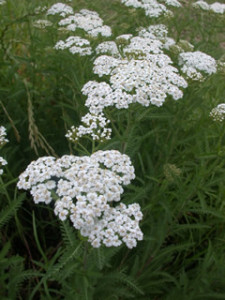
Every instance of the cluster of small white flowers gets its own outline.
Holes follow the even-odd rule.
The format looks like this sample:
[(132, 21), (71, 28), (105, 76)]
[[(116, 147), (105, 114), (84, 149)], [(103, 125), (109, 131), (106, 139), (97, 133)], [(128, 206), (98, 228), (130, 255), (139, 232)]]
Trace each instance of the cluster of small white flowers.
[(39, 20), (37, 20), (33, 22), (33, 26), (40, 29), (46, 29), (44, 28), (48, 27), (52, 26), (52, 22), (48, 20), (43, 19), (43, 20), (41, 19)]
[(181, 7), (182, 6), (179, 1), (175, 0), (160, 0), (162, 1), (167, 5), (177, 7)]
[(124, 42), (125, 41), (126, 42), (130, 40), (133, 36), (132, 34), (123, 34), (121, 35), (120, 35), (116, 37), (116, 41), (120, 42)]
[(156, 25), (151, 25), (147, 28), (141, 29), (139, 32), (139, 36), (152, 39), (161, 39), (167, 37), (168, 31), (168, 29), (166, 25), (162, 24), (158, 24)]
[(210, 113), (210, 118), (211, 116), (213, 120), (216, 121), (222, 122), (225, 118), (225, 103), (222, 103), (218, 105), (214, 108), (212, 110)]
[(61, 16), (62, 17), (64, 17), (68, 15), (72, 15), (74, 12), (73, 13), (73, 8), (70, 6), (66, 4), (62, 3), (57, 3), (53, 5), (48, 9), (47, 14), (48, 15), (57, 15), (57, 14)]
[(164, 52), (161, 50), (163, 46), (161, 42), (160, 41), (156, 39), (152, 39), (144, 37), (140, 37), (138, 36), (130, 39), (130, 44), (125, 47), (124, 47), (123, 51), (124, 53), (127, 57), (142, 58), (148, 58), (149, 55), (154, 54), (159, 54)]
[(225, 13), (225, 4), (224, 4), (217, 2), (216, 2), (212, 4), (208, 4), (207, 2), (203, 1), (198, 1), (192, 4), (195, 8), (199, 8), (206, 11), (212, 11), (212, 12), (221, 14)]
[(221, 14), (225, 13), (225, 4), (220, 3), (216, 2), (210, 5), (210, 10), (215, 13), (219, 13)]
[[(103, 217), (101, 221), (91, 230), (89, 237), (89, 241), (91, 242), (92, 246), (96, 248), (100, 246), (101, 242), (108, 247), (121, 245), (123, 241), (130, 249), (137, 246), (137, 240), (143, 240), (143, 234), (139, 227), (139, 222), (142, 218), (142, 214), (140, 210), (140, 206), (136, 203), (127, 206), (121, 203), (121, 204), (114, 208), (110, 207), (104, 211)], [(107, 227), (106, 231), (103, 229)], [(88, 230), (85, 231), (88, 232)]]
[(47, 6), (37, 6), (39, 7), (35, 8), (34, 12), (37, 14), (40, 14), (46, 11), (47, 11)]
[(187, 75), (187, 77), (191, 78), (195, 80), (200, 80), (205, 77), (203, 77), (204, 73), (211, 75), (217, 71), (217, 66), (216, 62), (214, 58), (200, 51), (195, 51), (197, 52), (188, 52), (180, 53), (178, 58), (179, 62), (179, 65), (183, 66), (181, 70)]
[[(188, 83), (178, 74), (178, 71), (175, 67), (171, 66), (172, 61), (167, 55), (161, 54), (149, 54), (146, 59), (133, 59), (129, 60), (125, 59), (118, 59), (108, 56), (101, 56), (96, 59), (94, 63), (94, 73), (98, 74), (100, 77), (104, 75), (110, 75), (109, 79), (111, 86), (105, 83), (101, 83), (97, 84), (92, 82), (84, 86), (82, 92), (89, 97), (87, 98), (86, 104), (92, 111), (96, 113), (95, 109), (102, 108), (105, 103), (106, 106), (115, 105), (118, 107), (117, 101), (116, 104), (113, 95), (118, 92), (123, 95), (120, 108), (127, 108), (129, 104), (137, 102), (145, 106), (149, 106), (150, 103), (157, 106), (162, 106), (168, 94), (172, 96), (174, 100), (182, 99), (183, 94), (179, 87), (186, 88)], [(108, 99), (111, 97), (111, 101)]]
[(140, 37), (159, 40), (162, 44), (161, 43), (161, 48), (163, 48), (169, 50), (171, 46), (176, 44), (176, 43), (174, 39), (167, 36), (168, 34), (168, 29), (166, 25), (162, 24), (159, 24), (155, 25), (151, 25), (147, 28), (145, 29), (141, 29), (138, 34)]
[[(94, 62), (94, 69), (93, 67), (94, 73), (95, 73), (99, 75), (101, 77), (104, 75), (109, 75), (112, 71), (114, 68), (123, 63), (123, 60), (106, 55), (100, 55)], [(124, 61), (125, 63), (125, 60)]]
[(4, 174), (3, 173), (3, 169), (1, 169), (2, 166), (7, 165), (7, 161), (4, 159), (2, 159), (4, 158), (0, 156), (0, 175)]
[(71, 36), (67, 38), (65, 42), (61, 40), (57, 42), (55, 46), (53, 47), (57, 50), (60, 50), (69, 49), (69, 51), (73, 54), (80, 54), (81, 56), (90, 55), (91, 55), (92, 51), (91, 46), (90, 48), (90, 43), (89, 41), (78, 36)]
[(85, 104), (89, 109), (91, 113), (96, 114), (102, 113), (105, 107), (114, 106), (118, 109), (126, 108), (127, 109), (129, 105), (133, 102), (133, 96), (120, 89), (114, 90), (113, 90), (110, 85), (105, 82), (101, 82), (99, 83), (95, 81), (89, 81), (84, 85), (82, 89), (82, 93), (87, 96), (88, 96), (86, 101)]
[(198, 1), (194, 3), (193, 2), (193, 7), (202, 9), (203, 10), (209, 10), (209, 4), (207, 2), (203, 1)]
[(145, 11), (146, 16), (153, 17), (158, 17), (168, 12), (168, 11), (165, 5), (162, 4), (155, 0), (121, 0), (121, 2), (127, 6), (131, 6), (135, 8), (143, 8)]
[(54, 213), (63, 221), (69, 217), (76, 229), (80, 230), (81, 235), (88, 237), (88, 241), (95, 247), (99, 247), (104, 243), (107, 247), (118, 246), (123, 242), (130, 248), (136, 247), (137, 240), (143, 240), (143, 235), (139, 227), (139, 222), (142, 218), (139, 204), (132, 204), (127, 206), (122, 204), (111, 208), (111, 203), (120, 201), (121, 195), (123, 191), (122, 185), (128, 185), (135, 176), (134, 169), (128, 156), (115, 150), (109, 150), (96, 152), (90, 156), (79, 157), (71, 155), (66, 155), (57, 160), (53, 157), (43, 157), (31, 163), (27, 168), (19, 177), (19, 181), (17, 185), (19, 189), (30, 190), (36, 204), (42, 202), (48, 204), (54, 200)]
[[(129, 36), (126, 41), (127, 45), (123, 47), (123, 54), (128, 57), (141, 58), (147, 58), (149, 54), (157, 54), (162, 53), (164, 52), (160, 49), (164, 46), (163, 45), (158, 39), (154, 38), (154, 39), (147, 37), (135, 36), (137, 37), (131, 37)], [(101, 43), (97, 46), (96, 50), (97, 54), (110, 54), (115, 58), (122, 58), (119, 50), (116, 43), (113, 41), (109, 41)], [(117, 39), (117, 41), (118, 45), (123, 44), (123, 41), (120, 35)]]
[(94, 11), (91, 11), (86, 9), (82, 9), (80, 12), (63, 19), (59, 22), (59, 26), (66, 26), (67, 31), (74, 31), (79, 28), (87, 32), (90, 36), (95, 37), (97, 37), (99, 33), (100, 35), (108, 37), (112, 35), (111, 29), (109, 26), (103, 25), (103, 20), (100, 18), (98, 13)]
[(110, 121), (106, 119), (102, 113), (97, 115), (89, 113), (82, 117), (81, 121), (83, 124), (78, 127), (72, 126), (70, 130), (67, 132), (66, 136), (69, 140), (73, 142), (77, 142), (81, 137), (89, 135), (91, 136), (93, 140), (99, 140), (100, 142), (104, 142), (103, 141), (111, 138), (111, 134), (112, 130), (111, 128), (107, 128), (107, 126), (110, 122)]
[(105, 41), (107, 42), (103, 42), (99, 44), (96, 48), (96, 50), (95, 48), (97, 54), (109, 54), (115, 57), (121, 57), (119, 51), (115, 42), (113, 41)]
[(176, 43), (174, 39), (169, 37), (168, 36), (168, 29), (166, 25), (162, 24), (159, 24), (155, 25), (151, 25), (147, 28), (141, 29), (138, 34), (141, 37), (147, 39), (153, 39), (158, 40), (161, 42), (160, 49), (164, 49), (171, 50), (171, 46), (173, 46), (173, 51), (176, 50), (175, 52), (178, 53), (190, 51), (193, 51), (194, 47), (192, 44), (185, 40), (180, 40)]
[[(6, 128), (4, 126), (0, 126), (0, 148), (2, 148), (8, 141), (8, 139), (6, 139)], [(0, 175), (4, 174), (3, 173), (3, 169), (2, 171), (1, 167), (7, 164), (7, 161), (0, 156)]]
[(6, 130), (7, 129), (3, 126), (0, 126), (0, 147), (4, 146), (4, 144), (8, 142), (8, 139), (6, 139), (6, 133), (7, 135)]

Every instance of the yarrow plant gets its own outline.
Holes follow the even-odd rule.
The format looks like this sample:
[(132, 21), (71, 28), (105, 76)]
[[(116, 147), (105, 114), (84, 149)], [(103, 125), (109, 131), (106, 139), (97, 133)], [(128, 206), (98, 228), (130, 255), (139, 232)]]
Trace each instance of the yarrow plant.
[(134, 169), (128, 156), (117, 151), (113, 150), (95, 152), (90, 156), (79, 157), (71, 155), (66, 155), (57, 160), (53, 157), (43, 157), (31, 163), (27, 168), (20, 176), (17, 186), (21, 189), (30, 190), (35, 203), (44, 203), (48, 204), (54, 201), (54, 211), (56, 216), (63, 221), (70, 217), (74, 227), (80, 231), (81, 235), (88, 238), (93, 247), (100, 247), (103, 243), (108, 247), (121, 245), (123, 241), (129, 249), (136, 246), (138, 240), (142, 240), (143, 235), (139, 227), (139, 222), (142, 218), (142, 214), (139, 205), (135, 203), (127, 206), (123, 204), (111, 206), (113, 202), (119, 202), (123, 191), (122, 185), (128, 185), (135, 176)]
[(225, 118), (225, 103), (220, 103), (222, 104), (218, 104), (215, 108), (214, 107), (210, 113), (210, 117), (215, 121), (217, 121), (222, 122)]
[(66, 137), (71, 141), (76, 143), (81, 137), (86, 136), (91, 136), (92, 140), (98, 140), (102, 142), (111, 138), (111, 135), (112, 129), (105, 127), (111, 122), (105, 118), (103, 114), (101, 114), (101, 113), (97, 115), (89, 113), (82, 117), (81, 122), (84, 124), (77, 127), (72, 126), (70, 130), (67, 132)]
[(148, 1), (142, 0), (121, 0), (121, 2), (127, 6), (131, 6), (135, 8), (141, 8), (145, 10), (146, 17), (147, 16), (156, 18), (164, 14), (168, 11), (165, 5), (162, 4), (155, 0), (146, 0)]
[[(120, 1), (126, 5), (126, 6), (130, 6), (136, 8), (141, 8), (145, 10), (146, 17), (147, 16), (154, 18), (160, 17), (162, 15), (168, 15), (172, 16), (174, 14), (169, 10), (167, 9), (166, 5), (173, 7), (181, 7), (181, 5), (179, 1), (175, 0), (163, 0), (159, 1), (155, 0), (122, 0)], [(163, 4), (159, 2), (163, 2), (165, 4)]]
[(178, 74), (178, 70), (172, 66), (171, 58), (163, 53), (163, 43), (154, 36), (149, 36), (128, 37), (128, 44), (123, 47), (123, 57), (118, 58), (119, 54), (119, 49), (116, 53), (116, 44), (104, 44), (96, 49), (105, 49), (105, 51), (111, 51), (112, 56), (114, 52), (116, 57), (105, 55), (100, 55), (94, 62), (93, 72), (101, 77), (104, 75), (109, 75), (109, 84), (105, 82), (98, 83), (92, 81), (86, 84), (81, 91), (88, 96), (86, 103), (92, 113), (96, 113), (101, 112), (105, 107), (114, 105), (118, 108), (127, 108), (132, 103), (139, 103), (148, 107), (150, 103), (157, 106), (161, 106), (169, 93), (175, 100), (182, 98), (183, 94), (179, 88), (186, 88), (188, 83)]
[(208, 2), (202, 1), (198, 1), (194, 3), (193, 2), (193, 7), (202, 9), (202, 10), (206, 11), (210, 11), (214, 13), (222, 14), (225, 13), (225, 4), (224, 4), (217, 2), (210, 4), (206, 3)]
[(209, 75), (216, 73), (217, 69), (217, 65), (215, 59), (208, 55), (200, 51), (195, 51), (197, 52), (190, 52), (180, 53), (179, 58), (179, 63), (182, 67), (181, 69), (187, 76), (187, 77), (191, 78), (195, 80), (201, 80), (204, 78), (204, 74)]
[[(224, 160), (225, 151), (224, 140), (225, 103), (220, 103), (224, 97), (225, 58), (223, 52), (224, 5), (222, 0), (199, 1), (157, 0), (88, 1), (58, 0), (54, 1), (0, 0), (1, 22), (0, 45), (1, 63), (1, 90), (0, 113), (3, 121), (0, 130), (0, 159), (0, 235), (0, 299), (101, 299), (107, 300), (118, 299), (224, 299), (225, 281), (223, 274), (224, 248), (224, 190), (223, 179), (225, 175)], [(5, 127), (10, 127), (12, 138), (8, 144)], [(197, 8), (199, 2), (205, 9)]]
[(86, 9), (82, 9), (79, 13), (75, 13), (74, 15), (71, 15), (64, 19), (63, 19), (59, 22), (59, 26), (66, 26), (63, 28), (65, 28), (69, 31), (76, 31), (76, 29), (81, 29), (85, 31), (88, 34), (93, 37), (97, 37), (98, 35), (99, 34), (103, 36), (109, 37), (112, 34), (111, 29), (109, 26), (103, 25), (103, 20), (100, 18), (98, 13), (94, 11), (91, 11)]
[[(0, 126), (0, 150), (8, 141), (8, 139), (6, 137), (6, 128), (4, 126)], [(7, 165), (7, 161), (0, 156), (0, 175), (4, 174), (3, 173), (3, 169), (1, 169), (2, 166)]]
[(73, 8), (70, 6), (63, 3), (57, 3), (53, 5), (47, 10), (47, 15), (58, 15), (62, 17), (66, 17), (65, 16), (73, 14)]
[(61, 40), (57, 42), (55, 46), (53, 47), (57, 50), (62, 50), (67, 49), (73, 54), (78, 54), (82, 56), (91, 55), (92, 51), (91, 47), (90, 46), (90, 42), (86, 39), (82, 38), (78, 36), (71, 36), (67, 38), (65, 42)]

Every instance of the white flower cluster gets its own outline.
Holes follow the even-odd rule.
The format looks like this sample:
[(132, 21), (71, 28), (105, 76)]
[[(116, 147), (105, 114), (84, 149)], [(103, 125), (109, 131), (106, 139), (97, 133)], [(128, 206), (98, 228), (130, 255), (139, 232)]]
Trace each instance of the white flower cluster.
[(117, 46), (118, 43), (119, 46), (124, 44), (124, 41), (126, 41), (126, 46), (123, 47), (123, 54), (128, 57), (140, 58), (144, 58), (148, 57), (149, 54), (156, 54), (163, 53), (162, 49), (163, 45), (159, 40), (155, 38), (143, 37), (140, 36), (132, 37), (132, 35), (125, 35), (125, 38), (122, 36), (117, 37), (117, 44), (113, 41), (110, 41), (104, 42), (100, 44), (96, 47), (96, 53), (99, 54), (109, 54), (116, 58), (122, 58), (119, 50)]
[(0, 126), (0, 147), (4, 146), (4, 144), (8, 142), (8, 139), (6, 139), (6, 133), (7, 135), (6, 130), (7, 129), (3, 126)]
[(179, 63), (182, 67), (181, 71), (187, 75), (187, 77), (194, 79), (192, 80), (201, 80), (205, 77), (203, 77), (204, 73), (210, 75), (216, 72), (217, 70), (217, 66), (216, 62), (214, 58), (200, 51), (195, 51), (197, 52), (188, 52), (180, 53), (178, 59), (179, 59)]
[(121, 35), (120, 35), (116, 37), (116, 41), (121, 42), (119, 43), (127, 42), (134, 36), (131, 34), (123, 34)]
[(52, 26), (52, 22), (48, 20), (43, 19), (43, 20), (41, 19), (39, 20), (37, 20), (33, 22), (33, 26), (40, 29), (46, 29), (44, 28), (48, 27)]
[(142, 218), (142, 214), (139, 205), (135, 203), (127, 206), (123, 204), (111, 207), (111, 203), (120, 201), (121, 195), (123, 191), (122, 185), (127, 185), (135, 177), (134, 173), (134, 169), (128, 156), (115, 150), (99, 151), (90, 156), (79, 157), (71, 155), (66, 155), (57, 160), (53, 157), (44, 157), (32, 162), (20, 176), (19, 181), (17, 185), (19, 189), (30, 190), (36, 204), (42, 202), (48, 204), (54, 200), (54, 213), (63, 221), (69, 217), (72, 222), (74, 227), (80, 231), (81, 235), (88, 237), (88, 241), (95, 247), (99, 247), (104, 243), (107, 247), (118, 246), (123, 242), (130, 248), (136, 247), (137, 240), (143, 240), (143, 235), (139, 227), (139, 222)]
[(81, 29), (87, 32), (90, 36), (95, 37), (97, 37), (99, 33), (100, 35), (108, 37), (112, 35), (111, 29), (109, 26), (103, 25), (103, 20), (100, 18), (98, 13), (94, 11), (91, 11), (86, 9), (82, 9), (79, 13), (75, 13), (74, 15), (70, 15), (70, 16), (66, 18), (61, 20), (59, 23), (60, 26), (66, 26), (65, 28), (69, 31), (74, 31), (77, 29)]
[(7, 165), (7, 161), (4, 159), (2, 159), (4, 158), (0, 156), (0, 175), (4, 174), (3, 173), (3, 169), (1, 169), (2, 166)]
[(90, 107), (91, 112), (96, 113), (103, 110), (104, 106), (116, 105), (117, 108), (127, 108), (130, 103), (135, 103), (137, 102), (145, 106), (149, 106), (150, 103), (157, 106), (162, 106), (168, 94), (172, 96), (174, 100), (182, 99), (183, 94), (179, 87), (186, 88), (188, 83), (178, 74), (178, 71), (175, 67), (171, 66), (172, 61), (167, 55), (161, 54), (148, 54), (146, 59), (118, 59), (108, 56), (101, 56), (96, 59), (94, 63), (94, 72), (100, 76), (109, 75), (110, 86), (106, 83), (100, 83), (92, 82), (85, 84), (82, 90), (83, 94), (89, 96), (86, 102), (86, 106)]
[(153, 39), (162, 39), (166, 37), (167, 37), (168, 31), (168, 29), (166, 25), (162, 24), (159, 24), (155, 25), (150, 25), (146, 30), (145, 28), (140, 30), (139, 32), (139, 36), (146, 38)]
[(88, 135), (90, 135), (93, 140), (98, 140), (103, 143), (103, 141), (111, 138), (111, 134), (112, 130), (113, 129), (105, 127), (111, 122), (105, 118), (103, 114), (99, 114), (97, 115), (89, 113), (82, 117), (81, 121), (83, 124), (78, 127), (72, 126), (65, 136), (71, 141), (73, 142), (77, 142), (81, 137)]
[(153, 17), (158, 17), (162, 15), (168, 15), (172, 14), (172, 12), (168, 10), (166, 6), (164, 4), (169, 5), (167, 6), (180, 7), (182, 6), (178, 0), (162, 0), (160, 1), (165, 3), (163, 4), (158, 2), (157, 0), (121, 0), (121, 2), (127, 6), (130, 6), (136, 8), (141, 8), (145, 10), (145, 12), (146, 16)]
[(161, 50), (163, 45), (162, 44), (159, 40), (136, 36), (130, 39), (130, 43), (123, 49), (124, 54), (128, 57), (141, 58), (148, 58), (149, 54), (151, 56), (150, 54), (160, 54), (164, 52)]
[(67, 38), (65, 42), (61, 40), (57, 42), (55, 46), (53, 47), (57, 50), (60, 50), (69, 49), (69, 51), (73, 54), (80, 54), (81, 56), (90, 55), (91, 55), (92, 51), (92, 48), (90, 47), (90, 43), (89, 41), (78, 36), (71, 36)]
[(141, 8), (145, 10), (145, 12), (146, 16), (153, 17), (159, 17), (159, 16), (164, 14), (168, 11), (165, 5), (159, 3), (158, 1), (154, 0), (121, 0), (121, 2), (127, 6), (131, 6), (135, 8)]
[(224, 4), (217, 2), (216, 2), (212, 4), (208, 4), (207, 2), (203, 1), (198, 1), (192, 4), (195, 8), (199, 8), (206, 11), (212, 11), (212, 12), (221, 14), (225, 13), (225, 4)]
[(96, 47), (96, 49), (95, 50), (97, 54), (109, 54), (115, 57), (120, 57), (120, 54), (116, 44), (114, 41), (106, 41), (101, 43)]
[(47, 11), (48, 7), (47, 9), (47, 6), (39, 6), (37, 7), (36, 7), (34, 11), (36, 15), (37, 14), (40, 14), (46, 11)]
[(179, 1), (175, 0), (160, 0), (163, 1), (166, 5), (176, 7), (181, 7), (181, 5)]
[(85, 104), (89, 109), (92, 114), (97, 114), (102, 113), (105, 107), (114, 106), (118, 109), (127, 108), (133, 101), (133, 97), (129, 94), (121, 90), (122, 89), (113, 90), (110, 85), (105, 82), (88, 81), (82, 88), (82, 93), (87, 96), (88, 96), (86, 101)]
[(218, 105), (214, 108), (212, 110), (210, 113), (210, 118), (211, 116), (213, 120), (216, 121), (222, 122), (225, 118), (225, 103), (222, 103)]
[[(138, 34), (140, 37), (145, 38), (159, 40), (161, 43), (161, 48), (163, 48), (169, 50), (170, 50), (170, 47), (175, 45), (179, 48), (179, 52), (184, 52), (184, 51), (180, 45), (176, 45), (175, 39), (168, 37), (168, 29), (166, 25), (162, 24), (158, 24), (156, 25), (151, 25), (147, 28), (141, 29)], [(193, 46), (191, 44), (186, 41), (189, 45), (189, 46)]]
[(66, 4), (62, 3), (57, 3), (53, 5), (48, 9), (47, 14), (48, 15), (59, 15), (63, 17), (68, 16), (66, 15), (70, 15), (74, 13), (72, 7)]
[[(6, 139), (6, 128), (4, 126), (0, 126), (0, 148), (2, 148), (8, 141), (8, 139)], [(2, 171), (1, 167), (7, 164), (7, 161), (0, 156), (0, 175), (4, 174), (3, 173), (3, 169)]]

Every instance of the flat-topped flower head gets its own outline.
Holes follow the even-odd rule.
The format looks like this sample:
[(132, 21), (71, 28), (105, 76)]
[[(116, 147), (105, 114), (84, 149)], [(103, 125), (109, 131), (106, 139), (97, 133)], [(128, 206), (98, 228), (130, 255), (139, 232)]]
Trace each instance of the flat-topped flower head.
[(159, 45), (160, 49), (165, 49), (169, 50), (171, 46), (175, 45), (176, 43), (174, 39), (169, 37), (168, 36), (168, 29), (166, 25), (162, 24), (159, 24), (155, 25), (151, 25), (147, 28), (144, 28), (140, 30), (138, 34), (140, 37), (158, 40), (159, 41), (161, 42), (161, 45)]
[(225, 12), (225, 4), (219, 3), (220, 2), (216, 2), (212, 4), (211, 4), (209, 8), (209, 10), (215, 13), (224, 14)]
[(110, 121), (106, 119), (102, 113), (97, 115), (89, 113), (84, 116), (81, 118), (82, 125), (78, 126), (79, 127), (72, 126), (70, 130), (67, 132), (66, 137), (72, 142), (76, 143), (80, 138), (89, 136), (94, 140), (98, 140), (96, 141), (103, 142), (111, 138), (111, 132), (112, 132), (111, 128), (107, 128), (107, 127), (110, 122)]
[(121, 0), (121, 2), (127, 6), (131, 6), (135, 8), (141, 8), (145, 10), (146, 17), (147, 16), (156, 18), (164, 14), (168, 11), (165, 5), (162, 4), (155, 0)]
[(7, 161), (2, 157), (0, 155), (0, 175), (4, 174), (3, 173), (3, 169), (1, 169), (1, 167), (7, 165)]
[(181, 7), (182, 6), (181, 3), (177, 0), (162, 0), (166, 5), (176, 7)]
[(200, 51), (195, 51), (197, 52), (188, 52), (180, 53), (179, 56), (179, 63), (182, 67), (182, 71), (189, 77), (193, 79), (198, 80), (203, 78), (204, 74), (210, 75), (216, 72), (217, 70), (217, 66), (216, 62), (214, 58)]
[(130, 40), (130, 41), (129, 45), (125, 46), (123, 50), (124, 54), (129, 58), (133, 57), (134, 58), (141, 58), (148, 59), (148, 55), (155, 54), (159, 54), (163, 53), (162, 48), (163, 46), (161, 42), (157, 39), (153, 39), (146, 37), (142, 37), (136, 36), (138, 37), (132, 37)]
[[(7, 138), (6, 137), (6, 128), (4, 126), (0, 126), (0, 149), (8, 142), (9, 142)], [(7, 161), (2, 157), (0, 155), (0, 175), (4, 174), (3, 173), (3, 169), (1, 169), (1, 167), (7, 165)]]
[(103, 25), (103, 20), (100, 18), (98, 13), (94, 11), (91, 11), (86, 9), (82, 9), (80, 12), (63, 19), (59, 22), (59, 26), (65, 26), (65, 28), (69, 31), (74, 31), (78, 29), (82, 29), (83, 30), (88, 34), (93, 37), (97, 37), (98, 35), (99, 34), (106, 37), (111, 36), (111, 29), (109, 26)]
[(218, 105), (214, 108), (212, 110), (210, 113), (210, 117), (215, 121), (217, 121), (222, 122), (225, 118), (225, 103), (222, 103)]
[[(149, 106), (151, 104), (161, 107), (168, 94), (172, 96), (174, 100), (182, 99), (183, 94), (180, 88), (187, 88), (187, 82), (178, 73), (178, 71), (175, 67), (171, 66), (172, 61), (166, 54), (148, 54), (146, 51), (146, 58), (144, 55), (144, 59), (118, 59), (108, 56), (99, 56), (94, 62), (94, 72), (100, 76), (109, 75), (109, 80), (110, 84), (102, 83), (97, 84), (92, 82), (85, 85), (82, 91), (88, 98), (85, 104), (91, 109), (98, 108), (104, 109), (104, 106), (118, 105), (114, 98), (116, 94), (120, 94), (123, 100), (122, 101), (123, 105), (119, 108), (127, 108), (130, 103), (135, 103), (137, 102), (145, 106)], [(97, 91), (95, 85), (99, 86), (102, 85), (101, 91)], [(92, 87), (90, 91), (88, 89), (89, 85)]]
[[(159, 17), (163, 15), (166, 16), (173, 15), (171, 11), (167, 9), (166, 4), (167, 6), (176, 7), (181, 7), (181, 3), (177, 0), (159, 0), (161, 1), (153, 0), (121, 0), (121, 2), (127, 6), (137, 8), (141, 8), (145, 10), (145, 14), (150, 17), (155, 18)], [(165, 4), (163, 4), (159, 2), (163, 2)]]
[(113, 55), (111, 56), (115, 57), (121, 58), (121, 56), (116, 43), (113, 41), (106, 41), (101, 43), (96, 47), (96, 49), (95, 50), (97, 54), (104, 54)]
[(5, 145), (8, 141), (8, 139), (6, 137), (7, 133), (6, 132), (6, 128), (4, 126), (0, 126), (0, 148)]
[(198, 1), (194, 3), (193, 2), (193, 7), (204, 10), (205, 11), (210, 11), (214, 13), (222, 14), (225, 13), (225, 4), (224, 4), (217, 2), (210, 4), (206, 3), (208, 2), (202, 1)]
[(131, 34), (123, 34), (116, 37), (116, 43), (117, 41), (120, 45), (120, 43), (125, 43), (130, 41), (130, 39), (134, 36)]
[(55, 46), (53, 47), (57, 50), (63, 50), (67, 49), (73, 54), (78, 54), (82, 56), (89, 55), (91, 55), (92, 51), (92, 49), (90, 46), (90, 42), (86, 39), (82, 38), (78, 36), (71, 36), (67, 38), (66, 41), (61, 40), (57, 42)]
[(115, 89), (117, 90), (112, 89), (110, 85), (105, 82), (88, 81), (82, 88), (82, 93), (87, 96), (87, 100), (86, 100), (85, 104), (89, 109), (91, 113), (96, 114), (102, 113), (105, 107), (114, 106), (118, 109), (122, 109), (123, 108), (127, 109), (129, 105), (133, 102), (133, 97), (121, 89)]
[(73, 14), (73, 8), (70, 6), (66, 4), (62, 3), (57, 3), (53, 5), (48, 9), (47, 14), (48, 15), (58, 15), (62, 17), (66, 17), (65, 16)]
[(41, 14), (47, 11), (48, 7), (47, 9), (47, 6), (40, 6), (36, 7), (34, 11), (36, 15), (37, 14)]
[(134, 169), (128, 156), (115, 150), (109, 150), (107, 151), (98, 151), (89, 156), (80, 157), (71, 155), (65, 155), (58, 159), (51, 157), (43, 157), (31, 163), (27, 168), (19, 177), (19, 181), (17, 185), (20, 189), (30, 190), (35, 203), (43, 203), (48, 204), (54, 201), (54, 213), (63, 221), (69, 218), (76, 229), (80, 230), (81, 235), (88, 237), (88, 241), (95, 247), (100, 247), (102, 243), (109, 247), (114, 246), (119, 246), (123, 241), (130, 248), (135, 247), (138, 240), (142, 240), (143, 235), (139, 227), (139, 222), (142, 218), (139, 204), (132, 204), (128, 206), (124, 204), (112, 205), (113, 202), (120, 202), (123, 191), (122, 185), (127, 185), (135, 178)]
[(203, 1), (198, 1), (193, 3), (193, 7), (202, 9), (203, 10), (207, 10), (205, 11), (209, 10), (209, 4), (207, 2)]
[(144, 28), (139, 31), (138, 35), (141, 37), (143, 37), (153, 39), (159, 39), (159, 40), (164, 38), (167, 37), (168, 33), (168, 29), (166, 25), (162, 24), (159, 24), (155, 25), (151, 25), (147, 28), (146, 29)]

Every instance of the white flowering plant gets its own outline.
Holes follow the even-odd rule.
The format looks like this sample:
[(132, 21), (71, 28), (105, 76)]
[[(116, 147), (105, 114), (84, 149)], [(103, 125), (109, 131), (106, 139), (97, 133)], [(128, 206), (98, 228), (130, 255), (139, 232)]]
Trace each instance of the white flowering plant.
[(0, 59), (1, 63), (0, 114), (1, 118), (0, 137), (0, 299), (60, 299), (87, 300), (138, 299), (223, 299), (225, 294), (224, 259), (224, 180), (225, 176), (224, 159), (225, 153), (224, 96), (224, 4), (220, 1), (150, 0), (86, 1), (64, 0), (22, 1), (5, 0), (0, 2)]

